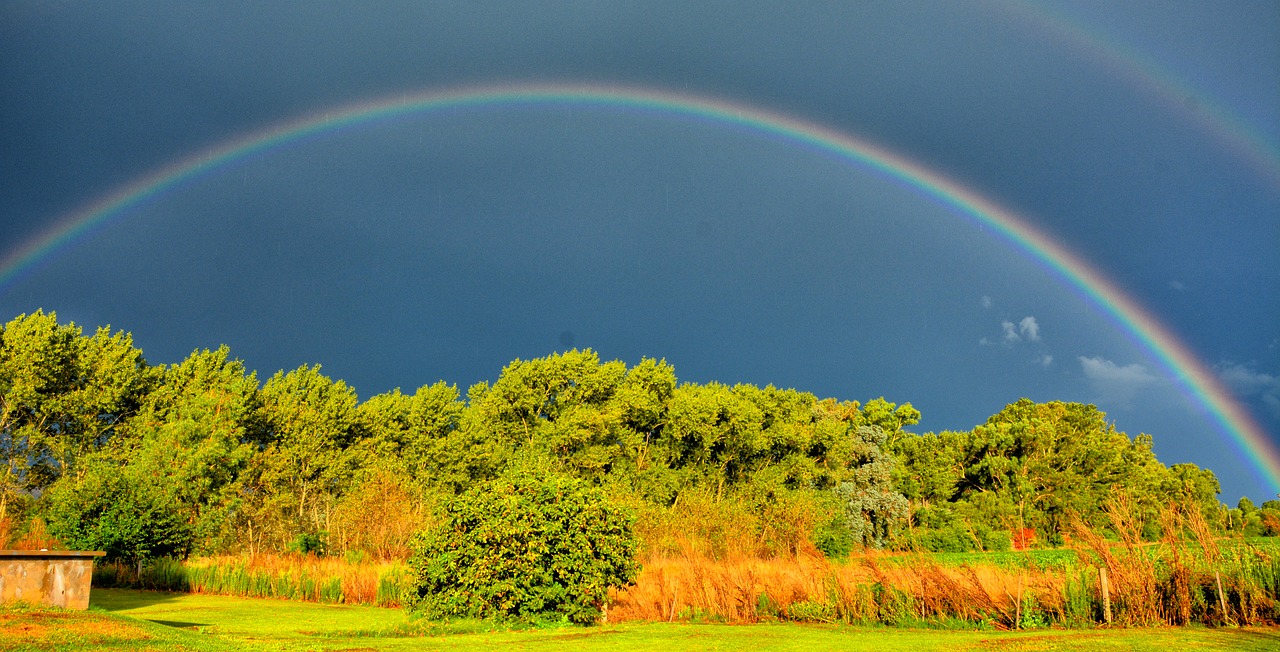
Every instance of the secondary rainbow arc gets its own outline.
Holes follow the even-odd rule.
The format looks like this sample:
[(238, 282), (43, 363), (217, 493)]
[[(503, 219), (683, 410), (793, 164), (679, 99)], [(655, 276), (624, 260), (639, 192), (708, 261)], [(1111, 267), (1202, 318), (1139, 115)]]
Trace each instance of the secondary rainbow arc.
[(1280, 152), (1274, 140), (1227, 105), (1133, 47), (1128, 46), (1104, 32), (1043, 3), (1001, 2), (997, 11), (1011, 16), (1030, 28), (1042, 31), (1070, 50), (1087, 57), (1130, 86), (1156, 99), (1210, 136), (1217, 139), (1222, 146), (1240, 156), (1269, 182), (1272, 189), (1280, 189)]
[(982, 224), (1047, 267), (1055, 275), (1086, 296), (1154, 357), (1196, 401), (1205, 407), (1220, 431), (1249, 459), (1269, 486), (1280, 491), (1280, 453), (1262, 428), (1195, 354), (1143, 307), (1090, 265), (1007, 209), (969, 189), (890, 150), (829, 128), (755, 107), (704, 97), (636, 87), (538, 84), (477, 87), (403, 95), (323, 111), (238, 138), (212, 150), (168, 165), (62, 218), (57, 225), (0, 259), (0, 292), (53, 253), (86, 237), (95, 228), (127, 215), (129, 207), (206, 173), (274, 147), (338, 128), (396, 116), (445, 109), (455, 110), (475, 106), (560, 104), (614, 107), (684, 116), (749, 129), (812, 148), (890, 177)]

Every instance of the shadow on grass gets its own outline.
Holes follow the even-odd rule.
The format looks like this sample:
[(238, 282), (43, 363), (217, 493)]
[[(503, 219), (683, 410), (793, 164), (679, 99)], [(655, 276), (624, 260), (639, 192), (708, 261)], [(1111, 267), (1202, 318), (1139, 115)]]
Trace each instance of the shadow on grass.
[(108, 612), (122, 611), (172, 602), (188, 594), (146, 590), (105, 588), (103, 589), (91, 589), (90, 596), (90, 607), (101, 609)]
[(153, 619), (143, 619), (150, 622), (169, 627), (183, 629), (187, 628), (206, 627), (212, 625), (209, 623), (201, 623), (165, 620)]
[(1262, 630), (1253, 628), (1241, 629), (1240, 634), (1245, 637), (1261, 642), (1268, 642), (1275, 645), (1275, 649), (1280, 649), (1280, 630)]

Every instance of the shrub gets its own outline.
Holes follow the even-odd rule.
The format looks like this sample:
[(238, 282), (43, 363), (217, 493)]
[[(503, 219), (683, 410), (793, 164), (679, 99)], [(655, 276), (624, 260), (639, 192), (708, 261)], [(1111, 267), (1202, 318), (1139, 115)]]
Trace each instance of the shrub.
[(827, 558), (836, 559), (842, 559), (848, 557), (854, 546), (853, 534), (844, 518), (837, 518), (820, 524), (813, 531), (813, 542), (816, 548), (822, 552)]
[[(1028, 542), (1034, 541), (1034, 530), (1027, 529), (1023, 530), (1019, 535), (1016, 546), (1014, 538), (1008, 530), (990, 530), (981, 535), (983, 549), (987, 551), (1006, 552), (1012, 549), (1021, 550), (1027, 549)], [(1024, 534), (1029, 531), (1030, 535)]]
[(328, 549), (327, 541), (328, 533), (324, 531), (318, 532), (307, 532), (299, 534), (287, 547), (287, 551), (299, 554), (313, 554), (317, 556), (323, 556), (327, 553)]
[(836, 620), (836, 611), (834, 607), (825, 603), (805, 600), (794, 602), (787, 608), (787, 615), (790, 620), (798, 622), (815, 622), (830, 623)]
[(330, 552), (336, 549), (367, 554), (381, 560), (405, 559), (409, 553), (408, 544), (415, 531), (423, 528), (424, 524), (418, 504), (422, 503), (411, 489), (407, 479), (382, 469), (377, 469), (351, 489), (338, 501), (333, 518), (332, 532), (326, 540)]
[(767, 618), (776, 617), (779, 613), (779, 608), (775, 600), (766, 592), (762, 591), (757, 597), (756, 616), (760, 618)]
[(940, 552), (959, 553), (975, 551), (978, 547), (978, 542), (972, 532), (962, 525), (956, 524), (942, 528), (918, 532), (916, 541), (922, 550), (933, 552)]
[(582, 625), (598, 621), (610, 587), (631, 586), (638, 572), (633, 514), (610, 504), (604, 493), (580, 480), (554, 476), (539, 478), (537, 473), (516, 470), (499, 479), (483, 483), (446, 504), (441, 524), (415, 537), (410, 566), (416, 577), (416, 592), (410, 608), (432, 618), (460, 617), (538, 619), (559, 617)]

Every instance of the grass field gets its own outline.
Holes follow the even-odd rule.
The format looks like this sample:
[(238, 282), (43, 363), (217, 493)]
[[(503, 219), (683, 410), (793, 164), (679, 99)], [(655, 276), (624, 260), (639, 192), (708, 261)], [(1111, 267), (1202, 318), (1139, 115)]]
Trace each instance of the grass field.
[[(1081, 553), (1071, 548), (1045, 548), (1020, 551), (998, 551), (951, 553), (926, 553), (930, 560), (943, 566), (960, 566), (964, 565), (991, 566), (1002, 568), (1028, 568), (1071, 569), (1079, 567), (1081, 562)], [(1269, 553), (1280, 552), (1280, 537), (1250, 537), (1234, 539), (1221, 539), (1216, 542), (1224, 551), (1246, 547)], [(919, 562), (919, 555), (889, 552), (876, 555), (876, 559), (887, 565), (915, 564)], [(1167, 553), (1167, 544), (1154, 542), (1145, 545), (1144, 549), (1154, 556), (1163, 553)], [(1201, 547), (1193, 542), (1185, 545), (1190, 552), (1197, 552)]]
[(986, 649), (1017, 650), (1280, 650), (1280, 629), (1191, 627), (1146, 629), (1041, 630), (1026, 632), (923, 630), (772, 623), (745, 625), (669, 623), (631, 623), (588, 628), (567, 627), (495, 632), (486, 623), (464, 622), (444, 624), (411, 621), (402, 610), (196, 594), (181, 594), (100, 588), (93, 592), (90, 612), (14, 609), (0, 610), (0, 650), (241, 650), (245, 649), (298, 650), (463, 650), (507, 649), (534, 650), (806, 650), (947, 650), (951, 652)]
[[(1280, 551), (1276, 539), (1231, 539), (1161, 542), (1114, 542), (1096, 537), (1080, 548), (958, 553), (868, 552), (833, 561), (817, 555), (718, 558), (690, 555), (645, 558), (634, 585), (613, 593), (612, 621), (687, 621), (742, 624), (787, 620), (800, 623), (916, 627), (967, 622), (974, 627), (1091, 627), (1106, 620), (1101, 581), (1106, 570), (1114, 624), (1132, 626), (1197, 624), (1270, 626), (1280, 622)], [(155, 559), (140, 567), (112, 562), (95, 564), (93, 582), (95, 587), (157, 590), (397, 608), (413, 591), (413, 574), (404, 562), (368, 562), (340, 557), (293, 554), (201, 557), (187, 560)]]

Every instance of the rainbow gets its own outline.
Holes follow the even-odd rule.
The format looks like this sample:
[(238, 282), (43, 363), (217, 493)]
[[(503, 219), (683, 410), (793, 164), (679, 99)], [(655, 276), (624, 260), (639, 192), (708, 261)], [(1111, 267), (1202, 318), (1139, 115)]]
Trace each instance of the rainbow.
[(1012, 16), (1023, 25), (1041, 32), (1065, 48), (1091, 60), (1118, 79), (1158, 100), (1206, 133), (1217, 139), (1222, 146), (1238, 155), (1271, 184), (1272, 189), (1280, 189), (1280, 151), (1258, 127), (1252, 125), (1224, 104), (1157, 63), (1145, 54), (1066, 14), (1043, 3), (1000, 2), (997, 11)]
[(1217, 428), (1248, 458), (1271, 488), (1280, 490), (1280, 455), (1266, 433), (1216, 376), (1187, 347), (1145, 309), (1087, 263), (1008, 210), (937, 173), (880, 146), (822, 126), (755, 107), (697, 96), (633, 87), (540, 84), (473, 87), (397, 96), (320, 112), (250, 134), (158, 170), (62, 218), (57, 225), (0, 260), (0, 292), (52, 253), (83, 239), (95, 229), (127, 215), (129, 208), (210, 172), (287, 143), (350, 126), (426, 112), (497, 106), (517, 107), (567, 105), (600, 107), (682, 117), (745, 130), (792, 143), (879, 173), (981, 225), (1045, 265), (1051, 272), (1091, 300), (1155, 357), (1196, 401), (1206, 408)]

